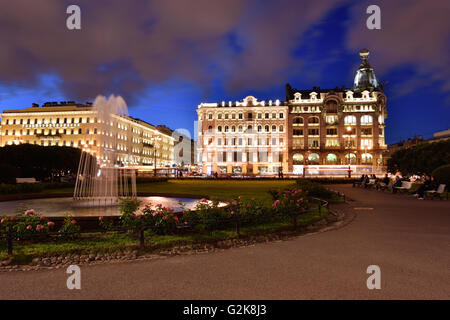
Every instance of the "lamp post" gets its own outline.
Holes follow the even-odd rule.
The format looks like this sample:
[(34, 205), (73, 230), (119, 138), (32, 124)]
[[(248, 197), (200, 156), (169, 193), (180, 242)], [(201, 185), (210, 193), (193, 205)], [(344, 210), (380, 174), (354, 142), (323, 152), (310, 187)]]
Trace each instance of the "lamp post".
[(157, 147), (156, 141), (158, 141), (162, 139), (159, 137), (152, 137), (151, 140), (153, 143), (153, 149), (154, 153), (153, 151), (154, 165), (154, 176), (156, 176), (157, 163), (156, 158), (156, 145)]
[[(351, 126), (347, 126), (346, 129), (346, 130), (348, 134), (348, 147), (350, 150), (351, 135), (350, 137), (351, 128), (352, 130)], [(350, 153), (348, 153), (348, 170), (348, 178), (351, 178), (351, 166), (350, 168), (351, 160)]]

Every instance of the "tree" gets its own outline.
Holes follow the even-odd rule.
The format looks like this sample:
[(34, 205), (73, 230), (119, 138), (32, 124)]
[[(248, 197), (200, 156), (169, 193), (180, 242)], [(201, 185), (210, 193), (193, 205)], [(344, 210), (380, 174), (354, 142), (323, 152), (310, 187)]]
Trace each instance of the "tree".
[(410, 175), (413, 174), (431, 174), (433, 170), (443, 165), (450, 163), (450, 140), (443, 140), (445, 141), (433, 142), (426, 142), (410, 148), (400, 150), (394, 153), (388, 161), (387, 165), (390, 172), (394, 172), (398, 170), (404, 174)]
[[(15, 177), (33, 177), (39, 180), (53, 180), (55, 176), (67, 174), (76, 174), (78, 169), (78, 165), (81, 153), (81, 149), (70, 147), (50, 146), (46, 147), (37, 145), (27, 144), (22, 144), (18, 145), (10, 145), (0, 148), (0, 165), (13, 167), (17, 170), (14, 173)], [(6, 175), (4, 172), (0, 176)]]

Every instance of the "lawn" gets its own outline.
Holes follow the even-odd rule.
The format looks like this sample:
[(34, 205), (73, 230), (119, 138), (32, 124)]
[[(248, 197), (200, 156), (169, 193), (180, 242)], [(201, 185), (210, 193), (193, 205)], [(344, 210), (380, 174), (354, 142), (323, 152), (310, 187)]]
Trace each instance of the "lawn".
[[(174, 179), (166, 182), (160, 182), (137, 184), (137, 192), (160, 193), (174, 193), (204, 195), (209, 195), (211, 199), (224, 198), (235, 198), (241, 195), (245, 199), (254, 198), (263, 202), (267, 205), (272, 203), (271, 196), (266, 192), (272, 189), (296, 188), (296, 181), (288, 180), (211, 180), (207, 179), (191, 180), (178, 180)], [(72, 193), (74, 189), (68, 188), (56, 189), (43, 190), (42, 193)]]

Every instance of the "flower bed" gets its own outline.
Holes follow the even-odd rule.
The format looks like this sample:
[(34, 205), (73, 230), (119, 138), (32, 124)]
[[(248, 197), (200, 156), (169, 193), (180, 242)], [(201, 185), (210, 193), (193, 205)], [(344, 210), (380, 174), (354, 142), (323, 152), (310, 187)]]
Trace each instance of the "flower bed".
[[(145, 244), (145, 237), (172, 236), (182, 239), (194, 235), (201, 238), (221, 231), (232, 232), (239, 237), (242, 229), (248, 230), (255, 227), (280, 223), (285, 227), (289, 224), (295, 228), (299, 225), (303, 226), (318, 219), (323, 219), (323, 212), (327, 212), (322, 201), (313, 199), (307, 190), (297, 189), (279, 191), (270, 207), (264, 206), (262, 202), (253, 198), (245, 200), (240, 196), (232, 200), (228, 207), (220, 207), (217, 201), (211, 201), (205, 198), (201, 199), (194, 210), (186, 210), (177, 213), (172, 209), (158, 205), (154, 206), (146, 205), (140, 208), (139, 199), (122, 199), (120, 203), (121, 217), (115, 220), (109, 217), (98, 217), (98, 224), (106, 231), (102, 234), (97, 234), (97, 239), (105, 235), (121, 234), (132, 239), (139, 239), (141, 249)], [(3, 217), (0, 221), (0, 234), (3, 238), (16, 241), (20, 243), (33, 245), (37, 243), (61, 243), (73, 241), (83, 232), (78, 222), (70, 216), (66, 217), (59, 230), (55, 230), (55, 223), (37, 215), (34, 211), (23, 208), (15, 217)], [(302, 220), (302, 216), (309, 217)], [(317, 201), (317, 205), (312, 203)]]

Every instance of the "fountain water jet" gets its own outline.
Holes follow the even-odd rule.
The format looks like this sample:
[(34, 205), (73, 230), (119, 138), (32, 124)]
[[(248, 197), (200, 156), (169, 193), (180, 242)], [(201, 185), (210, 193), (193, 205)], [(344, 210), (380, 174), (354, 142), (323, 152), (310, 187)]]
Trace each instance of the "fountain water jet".
[[(73, 198), (73, 205), (81, 207), (108, 206), (116, 205), (119, 197), (136, 197), (136, 178), (135, 169), (126, 167), (118, 157), (117, 141), (119, 132), (121, 133), (122, 139), (127, 144), (125, 158), (130, 163), (132, 163), (131, 146), (132, 138), (130, 129), (125, 128), (125, 133), (118, 126), (114, 120), (128, 114), (127, 106), (122, 97), (112, 95), (107, 99), (103, 96), (99, 96), (95, 99), (93, 110), (98, 115), (99, 133), (99, 145), (95, 152), (91, 150), (89, 145), (85, 145), (81, 154), (75, 188)], [(124, 156), (124, 149), (119, 153)], [(124, 134), (127, 139), (123, 139)]]

